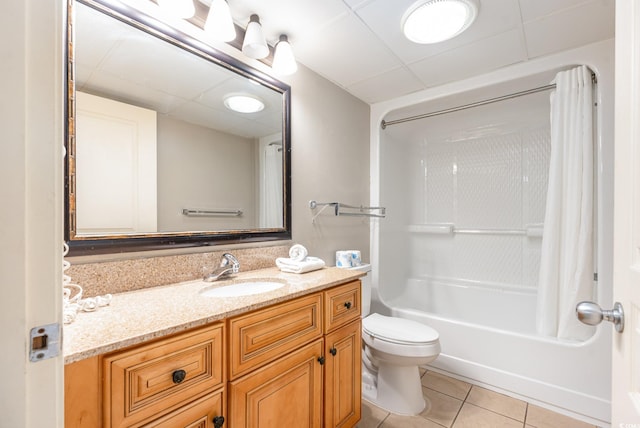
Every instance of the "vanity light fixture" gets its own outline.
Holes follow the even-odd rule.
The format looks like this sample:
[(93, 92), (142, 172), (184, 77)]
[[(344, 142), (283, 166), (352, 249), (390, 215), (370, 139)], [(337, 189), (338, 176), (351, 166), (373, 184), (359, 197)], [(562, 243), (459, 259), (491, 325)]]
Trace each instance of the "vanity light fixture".
[(266, 42), (259, 19), (258, 15), (252, 14), (246, 29), (245, 35), (242, 48), (242, 52), (250, 58), (259, 59), (263, 59), (269, 55), (269, 48)]
[(295, 73), (297, 70), (297, 65), (292, 48), (288, 40), (288, 36), (283, 34), (279, 36), (279, 40), (275, 47), (275, 50), (272, 68), (276, 73), (283, 75), (289, 75)]
[(413, 42), (424, 44), (436, 43), (450, 39), (458, 35), (468, 28), (478, 15), (478, 5), (477, 0), (420, 0), (412, 5), (405, 13), (402, 20), (402, 30), (406, 37)]
[(195, 12), (195, 8), (193, 0), (158, 0), (158, 4), (161, 9), (166, 13), (176, 17), (184, 19), (188, 19), (194, 16)]
[(212, 0), (204, 27), (205, 32), (211, 36), (215, 40), (227, 42), (232, 41), (236, 38), (236, 31), (231, 14), (229, 6), (226, 0)]
[(254, 96), (241, 94), (228, 95), (224, 100), (224, 105), (229, 109), (241, 113), (255, 113), (263, 110), (265, 106), (263, 102), (259, 99)]

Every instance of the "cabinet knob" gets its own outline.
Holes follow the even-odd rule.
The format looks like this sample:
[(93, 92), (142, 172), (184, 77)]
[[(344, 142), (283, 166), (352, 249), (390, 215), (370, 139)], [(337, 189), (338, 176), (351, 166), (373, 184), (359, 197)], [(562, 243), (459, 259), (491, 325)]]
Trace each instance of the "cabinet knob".
[(323, 356), (319, 356), (321, 357), (318, 357), (317, 361), (322, 365), (324, 365), (325, 361), (325, 357)]
[(212, 420), (214, 428), (221, 428), (223, 425), (225, 421), (225, 418), (222, 416), (217, 416), (212, 419)]
[(352, 303), (347, 301), (347, 302), (344, 303), (344, 306), (348, 309), (350, 309), (352, 305)]
[(331, 355), (335, 356), (337, 353), (337, 349), (334, 347), (329, 350), (329, 351)]
[(172, 373), (172, 380), (174, 384), (180, 384), (186, 377), (186, 371), (181, 369), (177, 370)]

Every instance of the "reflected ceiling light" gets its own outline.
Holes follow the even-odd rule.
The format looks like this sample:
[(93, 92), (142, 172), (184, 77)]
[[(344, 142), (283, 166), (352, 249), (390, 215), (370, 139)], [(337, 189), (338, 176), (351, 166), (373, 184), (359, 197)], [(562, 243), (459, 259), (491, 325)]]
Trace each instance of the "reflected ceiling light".
[(295, 73), (297, 70), (297, 65), (292, 48), (286, 35), (280, 35), (279, 40), (275, 47), (274, 59), (273, 60), (272, 69), (279, 74), (284, 75), (289, 75)]
[(236, 31), (231, 14), (229, 6), (226, 0), (213, 0), (211, 3), (207, 18), (204, 27), (205, 32), (209, 34), (215, 40), (227, 42), (232, 41), (236, 38)]
[(402, 20), (402, 29), (406, 37), (411, 41), (422, 44), (436, 43), (453, 38), (468, 28), (478, 15), (478, 4), (476, 0), (422, 0), (413, 4), (407, 11)]
[(188, 19), (194, 16), (195, 12), (195, 8), (193, 0), (158, 0), (158, 4), (162, 10), (171, 15), (180, 18), (184, 19)]
[(224, 100), (224, 105), (229, 109), (241, 113), (254, 113), (263, 110), (265, 106), (263, 102), (259, 99), (253, 96), (247, 95), (236, 95), (228, 95)]
[(266, 58), (269, 54), (269, 48), (264, 37), (258, 15), (252, 14), (250, 20), (247, 26), (242, 48), (242, 52), (250, 58), (259, 59)]

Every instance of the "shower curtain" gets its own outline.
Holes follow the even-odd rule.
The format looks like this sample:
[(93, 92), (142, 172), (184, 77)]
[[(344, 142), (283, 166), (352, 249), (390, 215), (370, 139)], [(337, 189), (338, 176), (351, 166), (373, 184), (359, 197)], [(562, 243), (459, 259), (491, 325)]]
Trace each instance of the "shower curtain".
[(541, 254), (537, 306), (537, 330), (539, 334), (572, 340), (585, 340), (593, 334), (594, 328), (580, 323), (575, 316), (575, 306), (580, 300), (593, 300), (593, 192), (593, 103), (591, 72), (585, 65), (556, 74), (556, 89), (551, 95), (551, 151), (549, 177)]
[(262, 173), (261, 185), (262, 189), (261, 195), (260, 214), (260, 227), (265, 228), (272, 228), (283, 227), (283, 213), (282, 208), (283, 204), (282, 165), (281, 145), (269, 144), (264, 147), (264, 169)]

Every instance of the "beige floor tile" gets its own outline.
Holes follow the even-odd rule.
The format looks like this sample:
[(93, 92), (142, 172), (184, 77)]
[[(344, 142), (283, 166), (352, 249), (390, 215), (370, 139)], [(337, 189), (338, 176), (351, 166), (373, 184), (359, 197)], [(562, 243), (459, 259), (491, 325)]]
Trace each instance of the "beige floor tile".
[(379, 428), (443, 428), (442, 426), (434, 422), (419, 416), (401, 416), (392, 414), (387, 417)]
[(422, 384), (423, 386), (453, 397), (461, 400), (465, 399), (471, 387), (471, 384), (431, 371), (428, 371), (422, 378)]
[(523, 428), (523, 423), (480, 407), (467, 403), (465, 403), (460, 411), (458, 416), (455, 421), (453, 428)]
[(474, 385), (471, 390), (466, 400), (466, 402), (492, 411), (519, 421), (524, 422), (527, 408), (527, 403), (523, 401), (480, 387)]
[(382, 422), (389, 414), (388, 412), (384, 410), (365, 400), (362, 400), (361, 421), (355, 426), (358, 428), (375, 428), (379, 427)]
[(450, 396), (428, 388), (423, 388), (423, 395), (430, 400), (431, 404), (430, 408), (426, 409), (421, 414), (421, 416), (446, 427), (450, 427), (459, 411), (462, 405), (463, 401)]
[(594, 425), (589, 424), (551, 411), (531, 404), (528, 405), (526, 420), (526, 424), (538, 428), (556, 428), (560, 427), (565, 428), (594, 428)]

